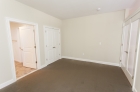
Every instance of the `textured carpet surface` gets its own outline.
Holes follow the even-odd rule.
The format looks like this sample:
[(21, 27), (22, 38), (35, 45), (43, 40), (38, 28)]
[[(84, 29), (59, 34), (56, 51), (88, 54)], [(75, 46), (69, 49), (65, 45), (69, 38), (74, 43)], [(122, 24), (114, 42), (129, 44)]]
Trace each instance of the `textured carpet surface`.
[(131, 86), (120, 67), (117, 67), (99, 64), (92, 63), (80, 61), (65, 59), (61, 59), (36, 72), (29, 75), (6, 87), (0, 90), (0, 92), (132, 92), (131, 90)]

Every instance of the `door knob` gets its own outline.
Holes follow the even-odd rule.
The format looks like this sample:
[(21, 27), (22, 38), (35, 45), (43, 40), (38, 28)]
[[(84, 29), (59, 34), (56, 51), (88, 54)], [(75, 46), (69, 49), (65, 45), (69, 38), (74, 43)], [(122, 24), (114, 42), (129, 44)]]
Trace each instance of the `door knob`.
[(124, 51), (127, 53), (128, 53), (128, 51)]
[(54, 46), (53, 48), (55, 48)]

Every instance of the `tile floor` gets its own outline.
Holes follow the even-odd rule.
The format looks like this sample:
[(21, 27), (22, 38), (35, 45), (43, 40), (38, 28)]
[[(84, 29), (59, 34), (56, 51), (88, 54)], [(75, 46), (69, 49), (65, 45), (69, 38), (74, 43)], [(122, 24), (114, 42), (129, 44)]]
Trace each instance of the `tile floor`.
[(35, 70), (35, 69), (30, 68), (26, 67), (23, 66), (23, 64), (16, 61), (15, 62), (16, 74), (17, 79), (18, 78), (24, 76), (24, 75), (29, 73)]

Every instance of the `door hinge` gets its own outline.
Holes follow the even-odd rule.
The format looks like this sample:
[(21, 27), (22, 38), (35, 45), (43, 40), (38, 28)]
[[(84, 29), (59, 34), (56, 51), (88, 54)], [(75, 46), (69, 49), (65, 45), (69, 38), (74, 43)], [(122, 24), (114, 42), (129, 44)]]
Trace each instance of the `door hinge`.
[(33, 47), (36, 48), (36, 46)]
[(37, 61), (36, 62), (37, 64)]
[(123, 44), (122, 45), (123, 47)]

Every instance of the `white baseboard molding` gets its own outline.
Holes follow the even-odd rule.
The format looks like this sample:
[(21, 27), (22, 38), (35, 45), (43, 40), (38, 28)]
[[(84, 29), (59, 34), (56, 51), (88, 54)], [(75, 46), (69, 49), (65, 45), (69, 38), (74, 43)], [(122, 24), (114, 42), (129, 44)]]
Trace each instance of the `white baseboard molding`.
[(114, 63), (102, 61), (92, 60), (79, 58), (71, 57), (66, 56), (62, 56), (62, 58), (70, 59), (83, 61), (96, 63), (101, 64), (109, 65), (113, 66), (117, 66), (120, 67), (120, 64), (118, 63)]
[(41, 66), (40, 69), (41, 69), (47, 66), (49, 64), (45, 64)]
[(39, 70), (47, 66), (47, 64), (46, 64), (44, 65), (43, 65), (38, 69), (27, 74), (15, 80), (13, 79), (10, 80), (4, 83), (0, 84), (0, 89), (1, 89), (17, 81), (16, 80), (18, 80), (26, 76)]
[(15, 62), (24, 63), (18, 60), (15, 60)]
[[(40, 67), (39, 69), (41, 69), (49, 65), (49, 64), (45, 64)], [(57, 62), (58, 60), (63, 59), (61, 57), (58, 60), (56, 60)], [(51, 64), (51, 63), (50, 63)]]
[(135, 87), (133, 92), (138, 92)]
[(1, 89), (15, 82), (14, 79), (12, 79), (4, 83), (0, 84), (0, 89)]

